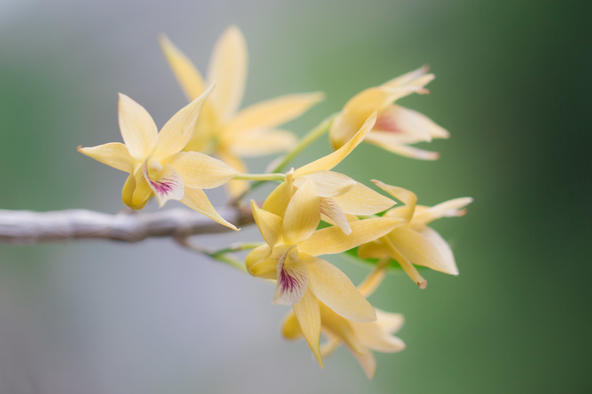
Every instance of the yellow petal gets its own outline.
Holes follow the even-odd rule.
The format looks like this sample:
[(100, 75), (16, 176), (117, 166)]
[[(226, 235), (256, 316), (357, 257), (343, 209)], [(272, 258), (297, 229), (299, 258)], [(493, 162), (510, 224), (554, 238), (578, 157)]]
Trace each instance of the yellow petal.
[(377, 324), (381, 327), (382, 331), (387, 333), (392, 334), (398, 331), (403, 325), (405, 320), (403, 314), (395, 314), (382, 311), (383, 310), (376, 309), (377, 317)]
[(245, 265), (247, 270), (251, 275), (267, 279), (276, 279), (277, 275), (277, 259), (273, 259), (272, 250), (268, 245), (262, 245), (249, 252), (245, 259)]
[(330, 133), (330, 140), (334, 149), (338, 149), (353, 137), (356, 132), (362, 125), (374, 112), (378, 113), (380, 111), (391, 102), (388, 90), (377, 88), (369, 88), (359, 93), (348, 101), (331, 126)]
[(344, 212), (351, 215), (361, 215), (366, 216), (375, 214), (384, 211), (393, 206), (395, 202), (379, 193), (371, 189), (360, 183), (356, 182), (354, 186), (344, 193), (334, 197), (335, 201)]
[(424, 150), (406, 145), (401, 143), (396, 137), (388, 135), (387, 133), (371, 133), (366, 138), (367, 142), (378, 146), (388, 151), (399, 155), (405, 157), (423, 160), (436, 160), (439, 158), (439, 154), (435, 152)]
[(349, 235), (352, 231), (349, 223), (345, 214), (341, 208), (333, 198), (320, 198), (320, 207), (321, 217), (326, 221), (337, 226), (342, 230), (344, 234)]
[(306, 239), (315, 231), (319, 224), (320, 220), (320, 198), (315, 195), (313, 186), (311, 182), (306, 182), (293, 195), (286, 209), (283, 220), (282, 228), (285, 242), (289, 244), (296, 244)]
[(350, 222), (352, 233), (349, 235), (344, 234), (339, 227), (329, 227), (317, 231), (307, 239), (299, 244), (299, 251), (315, 256), (326, 254), (336, 254), (353, 248), (360, 245), (374, 240), (383, 236), (404, 223), (400, 218), (395, 218), (381, 217)]
[(330, 355), (341, 345), (342, 341), (334, 336), (330, 336), (325, 333), (328, 338), (326, 342), (321, 345), (321, 353), (322, 357), (326, 357)]
[(275, 245), (281, 234), (281, 228), (282, 218), (279, 216), (259, 208), (255, 202), (256, 201), (251, 200), (252, 214), (256, 224), (257, 225), (262, 236), (268, 245), (271, 246)]
[(464, 197), (443, 202), (432, 207), (428, 207), (418, 206), (412, 221), (412, 225), (425, 225), (436, 219), (444, 217), (448, 217), (463, 216), (466, 212), (465, 207), (473, 201), (473, 199), (469, 197)]
[[(232, 153), (226, 150), (221, 150), (216, 153), (221, 159), (232, 167), (239, 173), (246, 173), (247, 171), (246, 166), (242, 160)], [(241, 195), (248, 189), (249, 185), (248, 181), (240, 180), (232, 180), (227, 184), (227, 189), (231, 198), (233, 198)]]
[(392, 210), (387, 213), (388, 216), (395, 216), (403, 218), (408, 222), (410, 221), (414, 214), (416, 206), (417, 200), (417, 196), (412, 192), (406, 189), (400, 187), (389, 185), (377, 180), (371, 180), (374, 184), (395, 198), (396, 198), (406, 204), (402, 207), (398, 207)]
[(313, 183), (316, 194), (321, 197), (334, 197), (346, 192), (357, 183), (355, 180), (343, 174), (332, 171), (320, 171), (298, 177), (294, 180), (294, 186), (299, 187), (307, 181), (309, 181)]
[(386, 258), (391, 256), (390, 250), (384, 243), (380, 238), (378, 240), (366, 243), (359, 246), (358, 250), (358, 254), (362, 259), (371, 258)]
[(118, 112), (119, 126), (122, 137), (130, 155), (137, 159), (142, 160), (148, 156), (153, 149), (157, 139), (157, 128), (150, 114), (139, 104), (126, 95), (119, 93), (118, 100)]
[(389, 248), (391, 257), (395, 259), (399, 263), (401, 267), (404, 271), (410, 278), (413, 281), (417, 284), (420, 289), (425, 289), (427, 286), (427, 282), (419, 273), (416, 268), (409, 259), (406, 255), (401, 252), (391, 239), (390, 235), (382, 239), (387, 247)]
[(323, 365), (323, 361), (320, 352), (320, 338), (321, 322), (319, 306), (318, 302), (314, 295), (308, 289), (302, 298), (293, 307), (294, 313), (297, 319), (303, 335), (317, 360), (322, 367)]
[(274, 153), (291, 149), (296, 145), (297, 141), (296, 137), (291, 133), (287, 131), (275, 130), (259, 130), (244, 134), (239, 134), (231, 137), (230, 148), (234, 154), (243, 157), (250, 157), (268, 155)]
[(283, 322), (281, 331), (282, 335), (285, 339), (292, 340), (298, 339), (302, 336), (302, 332), (299, 324), (294, 312), (290, 312), (286, 317)]
[(308, 280), (308, 274), (306, 264), (298, 258), (298, 255), (293, 248), (289, 248), (279, 258), (277, 262), (277, 274), (276, 287), (273, 302), (277, 304), (292, 305), (298, 302), (303, 296), (307, 288)]
[(458, 275), (458, 270), (451, 250), (447, 242), (435, 231), (427, 227), (419, 231), (413, 230), (407, 226), (393, 232), (390, 236), (395, 246), (413, 263), (417, 265), (425, 266), (434, 270), (453, 275)]
[(189, 187), (185, 187), (185, 192), (181, 202), (190, 208), (199, 212), (210, 218), (216, 222), (233, 230), (238, 231), (238, 228), (224, 219), (215, 209), (210, 202), (206, 194), (201, 189)]
[(417, 141), (428, 141), (432, 138), (449, 138), (449, 132), (424, 115), (416, 111), (396, 105), (391, 107), (391, 112), (394, 108), (395, 113), (390, 112), (390, 116), (394, 115), (398, 129), (409, 135), (417, 135)]
[(168, 200), (181, 200), (183, 197), (185, 188), (184, 185), (183, 180), (179, 174), (172, 167), (167, 166), (155, 175), (151, 174), (146, 166), (144, 166), (143, 171), (145, 180), (147, 181), (157, 199), (159, 206), (162, 207)]
[(193, 100), (202, 94), (204, 90), (204, 83), (201, 75), (192, 63), (165, 35), (160, 37), (160, 44), (166, 58), (166, 59), (188, 99)]
[(203, 189), (214, 188), (226, 183), (231, 180), (233, 176), (237, 174), (236, 170), (222, 161), (199, 152), (181, 152), (172, 158), (170, 164), (181, 176), (186, 186)]
[(163, 160), (179, 152), (185, 147), (192, 137), (197, 119), (199, 115), (204, 101), (212, 89), (211, 85), (204, 93), (180, 110), (168, 120), (159, 133), (157, 142), (153, 157), (157, 160)]
[(376, 120), (376, 112), (374, 112), (366, 119), (355, 135), (338, 149), (331, 153), (296, 170), (294, 175), (300, 176), (320, 171), (328, 171), (335, 167), (357, 147), (363, 140), (368, 131), (373, 127)]
[(226, 30), (216, 43), (210, 62), (208, 76), (209, 82), (215, 82), (217, 86), (210, 99), (216, 111), (222, 119), (226, 119), (236, 112), (240, 104), (244, 91), (247, 67), (247, 50), (245, 41), (243, 35), (235, 25)]
[(360, 293), (346, 275), (336, 267), (322, 259), (310, 256), (304, 258), (308, 270), (309, 280), (309, 288), (316, 297), (336, 313), (348, 319), (356, 321), (372, 321), (376, 319), (376, 315), (374, 309)]
[(269, 195), (265, 201), (263, 205), (263, 209), (270, 212), (283, 217), (287, 206), (290, 201), (294, 192), (293, 183), (286, 181), (284, 181), (273, 190)]
[(142, 209), (150, 198), (153, 196), (152, 190), (146, 181), (143, 173), (141, 170), (136, 172), (136, 174), (130, 174), (125, 183), (122, 190), (122, 200), (124, 204), (133, 209)]
[(227, 126), (228, 132), (232, 134), (238, 134), (254, 130), (263, 129), (270, 129), (285, 123), (300, 116), (312, 106), (322, 100), (325, 96), (321, 93), (309, 93), (305, 94), (295, 94), (283, 96), (266, 101), (258, 103), (242, 110), (233, 118)]
[(365, 373), (369, 379), (373, 379), (375, 374), (376, 366), (376, 361), (374, 356), (370, 350), (365, 349), (361, 352), (352, 352), (358, 361)]
[(394, 336), (391, 336), (388, 332), (384, 331), (382, 327), (376, 320), (375, 322), (361, 323), (353, 322), (353, 326), (357, 336), (363, 346), (371, 349), (377, 351), (389, 353), (398, 352), (404, 350), (405, 346), (404, 342), (400, 339)]
[(355, 334), (352, 324), (353, 322), (336, 313), (326, 305), (321, 302), (320, 304), (322, 327), (323, 333), (326, 334), (329, 339), (336, 338), (341, 342), (344, 342), (353, 352), (360, 352), (363, 350)]
[(78, 147), (79, 152), (100, 162), (116, 169), (130, 173), (134, 171), (134, 160), (129, 153), (125, 145), (121, 143), (114, 142), (92, 147)]
[(428, 66), (423, 66), (418, 69), (409, 72), (384, 83), (383, 85), (388, 87), (395, 88), (407, 85), (413, 85), (422, 88), (436, 77), (432, 74), (428, 74)]

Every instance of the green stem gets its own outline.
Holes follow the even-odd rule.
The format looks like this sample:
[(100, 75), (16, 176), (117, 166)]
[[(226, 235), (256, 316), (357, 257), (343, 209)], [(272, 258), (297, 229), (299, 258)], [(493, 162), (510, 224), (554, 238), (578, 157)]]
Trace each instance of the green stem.
[(267, 173), (265, 174), (238, 174), (233, 177), (234, 180), (248, 180), (261, 182), (270, 181), (285, 181), (285, 175), (280, 173)]

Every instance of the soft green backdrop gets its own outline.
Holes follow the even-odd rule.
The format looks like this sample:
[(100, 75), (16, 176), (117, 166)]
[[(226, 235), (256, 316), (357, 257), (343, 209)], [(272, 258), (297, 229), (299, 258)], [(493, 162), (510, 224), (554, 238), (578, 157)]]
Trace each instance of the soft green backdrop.
[[(407, 278), (393, 273), (372, 299), (379, 308), (404, 313), (407, 321), (400, 334), (409, 347), (402, 354), (378, 355), (377, 377), (369, 383), (349, 353), (340, 349), (320, 371), (303, 343), (286, 343), (278, 335), (284, 308), (271, 305), (272, 287), (181, 250), (165, 239), (134, 245), (88, 242), (35, 246), (0, 246), (0, 392), (5, 393), (292, 393), (590, 393), (589, 257), (583, 253), (590, 238), (590, 148), (589, 104), (590, 36), (583, 2), (521, 1), (270, 1), (67, 1), (1, 0), (0, 5), (0, 208), (48, 210), (78, 207), (114, 212), (122, 208), (119, 195), (124, 176), (79, 155), (74, 147), (118, 140), (115, 108), (117, 91), (123, 91), (146, 106), (160, 125), (185, 101), (159, 51), (156, 38), (164, 31), (204, 69), (215, 39), (229, 24), (237, 24), (247, 37), (250, 57), (246, 104), (289, 92), (322, 90), (328, 99), (290, 127), (301, 134), (355, 93), (426, 63), (437, 74), (430, 95), (405, 99), (403, 104), (427, 114), (451, 131), (452, 138), (428, 146), (442, 153), (436, 163), (399, 158), (371, 146), (362, 146), (339, 168), (361, 181), (376, 178), (412, 189), (428, 205), (461, 195), (476, 198), (466, 217), (441, 221), (435, 226), (453, 246), (461, 274), (457, 279), (428, 271), (429, 289), (420, 292)], [(333, 259), (356, 280), (362, 278), (368, 268)], [(328, 152), (325, 140), (312, 146), (307, 159)], [(241, 239), (254, 239), (256, 234), (245, 230)], [(223, 244), (228, 238), (207, 240)], [(213, 196), (221, 204), (222, 193)]]

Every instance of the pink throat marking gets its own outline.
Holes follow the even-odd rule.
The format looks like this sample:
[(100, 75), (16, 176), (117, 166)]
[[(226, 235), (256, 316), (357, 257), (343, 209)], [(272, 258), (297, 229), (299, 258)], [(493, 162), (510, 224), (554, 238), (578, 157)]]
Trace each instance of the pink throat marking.
[(387, 116), (383, 115), (378, 117), (374, 126), (373, 129), (381, 131), (385, 131), (390, 132), (396, 134), (400, 134), (404, 132), (398, 127), (396, 120), (393, 116)]
[(280, 285), (283, 291), (286, 292), (291, 292), (295, 291), (298, 287), (302, 286), (302, 282), (296, 276), (292, 276), (283, 269), (282, 269), (280, 273)]

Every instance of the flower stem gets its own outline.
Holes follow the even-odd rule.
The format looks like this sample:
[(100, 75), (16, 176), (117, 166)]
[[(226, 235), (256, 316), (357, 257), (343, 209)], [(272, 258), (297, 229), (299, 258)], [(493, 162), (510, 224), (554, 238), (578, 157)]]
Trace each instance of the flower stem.
[(265, 174), (238, 174), (233, 177), (234, 180), (248, 180), (261, 182), (270, 181), (281, 181), (285, 180), (285, 175), (280, 173), (267, 173)]

